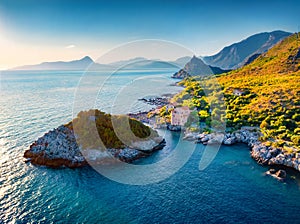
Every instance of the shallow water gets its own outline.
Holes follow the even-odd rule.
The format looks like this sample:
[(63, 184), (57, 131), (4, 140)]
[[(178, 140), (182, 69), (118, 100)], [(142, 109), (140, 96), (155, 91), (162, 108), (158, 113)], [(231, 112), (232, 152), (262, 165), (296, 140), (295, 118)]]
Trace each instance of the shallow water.
[[(0, 99), (0, 222), (24, 223), (29, 222), (64, 223), (175, 223), (225, 223), (248, 222), (300, 223), (300, 176), (290, 170), (288, 180), (284, 183), (263, 174), (268, 169), (259, 165), (249, 157), (249, 149), (244, 145), (222, 146), (213, 162), (203, 172), (197, 168), (205, 147), (198, 144), (188, 162), (175, 174), (158, 183), (140, 186), (126, 185), (111, 181), (89, 167), (78, 169), (51, 169), (24, 163), (22, 155), (30, 144), (45, 132), (71, 120), (78, 109), (89, 109), (91, 105), (107, 112), (122, 112), (143, 110), (148, 107), (137, 99), (148, 94), (146, 88), (155, 95), (177, 92), (178, 88), (170, 85), (174, 80), (157, 76), (169, 77), (173, 72), (159, 71), (129, 71), (115, 74), (99, 92), (96, 86), (104, 82), (104, 74), (92, 74), (86, 83), (80, 83), (82, 72), (7, 72), (1, 74)], [(147, 164), (162, 160), (172, 152), (180, 139), (178, 133), (159, 131), (167, 139), (167, 147), (150, 157), (136, 162), (138, 164)], [(182, 150), (196, 146), (192, 143), (186, 142)], [(89, 83), (98, 83), (92, 88), (87, 88)], [(77, 103), (73, 113), (74, 99)], [(124, 106), (130, 102), (130, 109)], [(90, 96), (97, 91), (97, 95)], [(115, 106), (111, 107), (113, 101)]]

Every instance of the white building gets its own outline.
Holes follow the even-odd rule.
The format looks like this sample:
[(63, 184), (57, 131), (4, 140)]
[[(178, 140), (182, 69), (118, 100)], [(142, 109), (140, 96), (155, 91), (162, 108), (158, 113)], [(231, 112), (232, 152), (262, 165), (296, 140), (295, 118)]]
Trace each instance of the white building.
[(171, 113), (171, 125), (176, 125), (183, 126), (187, 122), (190, 112), (189, 108), (186, 106), (184, 107), (180, 107), (174, 108), (174, 109)]

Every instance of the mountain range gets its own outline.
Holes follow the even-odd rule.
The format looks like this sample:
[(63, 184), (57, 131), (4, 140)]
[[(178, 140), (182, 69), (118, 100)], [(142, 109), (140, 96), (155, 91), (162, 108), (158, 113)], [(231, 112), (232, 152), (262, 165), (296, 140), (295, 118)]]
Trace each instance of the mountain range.
[(141, 57), (134, 58), (132, 59), (119, 61), (107, 64), (101, 64), (94, 61), (88, 56), (86, 56), (81, 59), (70, 61), (45, 62), (35, 65), (28, 65), (16, 67), (11, 70), (86, 70), (87, 68), (90, 70), (101, 70), (124, 69), (144, 69), (148, 70), (155, 69), (176, 69), (181, 68), (192, 58), (188, 56), (179, 58), (174, 61), (162, 61), (158, 59), (156, 60), (152, 60)]
[(108, 70), (121, 68), (124, 69), (169, 69), (184, 68), (181, 72), (177, 74), (179, 77), (183, 77), (187, 76), (186, 71), (190, 75), (214, 74), (218, 74), (228, 70), (234, 69), (250, 63), (260, 55), (265, 52), (280, 41), (292, 33), (282, 31), (275, 31), (271, 32), (266, 32), (253, 35), (244, 40), (233, 44), (224, 48), (217, 54), (210, 56), (200, 57), (203, 59), (188, 56), (184, 56), (173, 61), (152, 60), (142, 57), (133, 58), (133, 59), (119, 61), (107, 64), (102, 64), (94, 62), (88, 55), (79, 60), (67, 61), (45, 62), (35, 65), (27, 65), (14, 68), (11, 70), (86, 70), (88, 67), (92, 70)]
[[(27, 65), (14, 68), (12, 69), (15, 70), (80, 70), (84, 69), (85, 70), (88, 66), (94, 62), (89, 56), (85, 56), (84, 58), (77, 60), (69, 61), (67, 62), (63, 61), (49, 62), (45, 62), (35, 65)], [(103, 68), (107, 68), (109, 66), (105, 65), (100, 65), (99, 63), (99, 66), (103, 66)]]
[(240, 67), (254, 59), (259, 55), (265, 52), (277, 43), (292, 34), (291, 33), (282, 31), (274, 31), (272, 32), (265, 32), (256, 34), (249, 37), (237, 43), (235, 43), (222, 49), (219, 53), (211, 56), (207, 56), (203, 57), (204, 62), (209, 65), (219, 67), (223, 69), (235, 69)]

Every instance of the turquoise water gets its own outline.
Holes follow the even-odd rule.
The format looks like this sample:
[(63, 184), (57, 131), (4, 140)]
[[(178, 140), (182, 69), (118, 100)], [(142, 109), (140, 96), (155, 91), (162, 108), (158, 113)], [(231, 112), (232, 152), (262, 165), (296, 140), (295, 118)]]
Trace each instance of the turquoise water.
[[(86, 83), (80, 83), (82, 72), (8, 72), (1, 74), (0, 95), (0, 223), (108, 223), (234, 223), (238, 222), (257, 223), (300, 223), (300, 176), (290, 170), (288, 180), (283, 183), (263, 174), (268, 168), (257, 165), (250, 157), (248, 148), (244, 145), (237, 145), (230, 147), (223, 146), (209, 167), (202, 171), (197, 168), (205, 146), (198, 145), (188, 162), (175, 174), (158, 183), (141, 186), (126, 185), (114, 182), (104, 177), (89, 167), (78, 169), (52, 169), (34, 166), (23, 162), (23, 153), (34, 140), (45, 132), (71, 120), (75, 109), (88, 109), (90, 105), (87, 99), (91, 99), (94, 106), (108, 112), (124, 112), (124, 101), (129, 100), (131, 104), (129, 111), (143, 110), (146, 106), (137, 101), (147, 88), (157, 95), (177, 92), (179, 88), (169, 85), (174, 81), (168, 78), (163, 79), (157, 76), (169, 77), (173, 72), (159, 71), (152, 72), (140, 71), (116, 73), (96, 96), (89, 95), (95, 93), (88, 83), (104, 83), (105, 74), (92, 74)], [(140, 164), (153, 163), (164, 158), (172, 152), (180, 137), (177, 133), (160, 131), (167, 141), (167, 146), (152, 156), (136, 163)], [(187, 142), (184, 150), (195, 145)], [(78, 96), (78, 83), (83, 92)], [(78, 104), (73, 112), (74, 99)], [(120, 103), (112, 109), (112, 102)]]

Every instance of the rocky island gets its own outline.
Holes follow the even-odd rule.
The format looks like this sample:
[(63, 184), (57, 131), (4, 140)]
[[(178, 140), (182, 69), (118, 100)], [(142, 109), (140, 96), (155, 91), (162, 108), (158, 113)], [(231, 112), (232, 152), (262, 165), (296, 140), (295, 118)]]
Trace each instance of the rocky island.
[[(29, 149), (25, 151), (24, 156), (33, 164), (38, 165), (42, 165), (50, 167), (68, 167), (73, 168), (88, 165), (89, 163), (100, 164), (110, 163), (119, 161), (130, 162), (150, 155), (155, 151), (163, 148), (165, 144), (164, 139), (157, 134), (157, 132), (140, 122), (127, 116), (106, 114), (98, 110), (91, 110), (80, 112), (76, 118), (68, 124), (62, 125), (55, 129), (50, 131), (30, 145)], [(129, 124), (131, 131), (127, 129), (126, 124)]]

